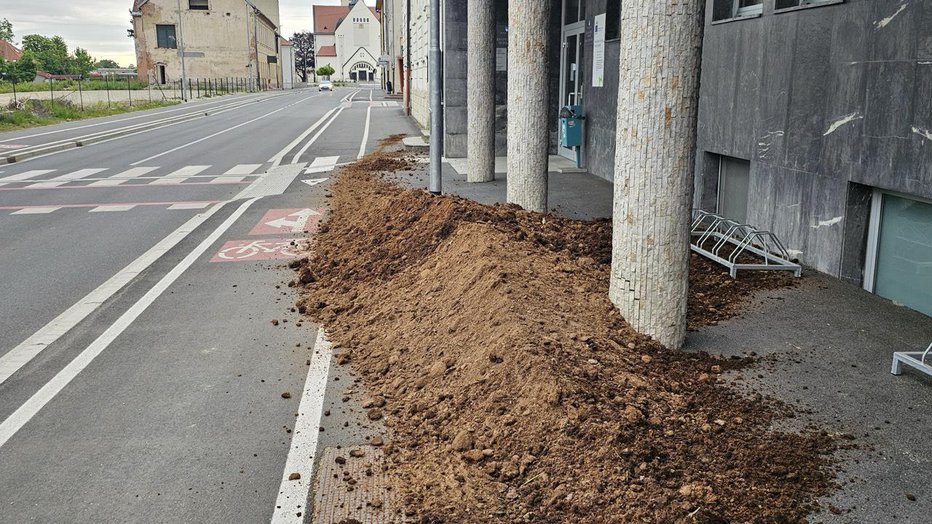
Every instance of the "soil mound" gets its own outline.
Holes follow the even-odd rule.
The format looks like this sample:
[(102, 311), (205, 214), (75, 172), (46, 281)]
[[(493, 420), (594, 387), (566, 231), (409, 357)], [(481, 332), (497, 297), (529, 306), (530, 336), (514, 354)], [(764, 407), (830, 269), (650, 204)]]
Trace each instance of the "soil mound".
[[(741, 397), (717, 375), (748, 363), (668, 350), (630, 329), (608, 299), (611, 223), (582, 222), (403, 189), (370, 174), (383, 158), (404, 159), (401, 154), (380, 152), (341, 172), (334, 185), (331, 215), (316, 238), (314, 252), (297, 267), (302, 309), (327, 326), (330, 337), (373, 395), (386, 401), (381, 410), (393, 436), (385, 448), (389, 477), (403, 497), (407, 519), (424, 522), (800, 522), (817, 507), (817, 498), (831, 490), (830, 440), (826, 434), (792, 434), (771, 429), (787, 409), (761, 397)], [(702, 297), (691, 297), (692, 317), (710, 323), (735, 313), (742, 296), (756, 287), (781, 285), (779, 279), (725, 285), (717, 268), (694, 263), (691, 285), (703, 285)], [(701, 308), (713, 303), (716, 313)]]

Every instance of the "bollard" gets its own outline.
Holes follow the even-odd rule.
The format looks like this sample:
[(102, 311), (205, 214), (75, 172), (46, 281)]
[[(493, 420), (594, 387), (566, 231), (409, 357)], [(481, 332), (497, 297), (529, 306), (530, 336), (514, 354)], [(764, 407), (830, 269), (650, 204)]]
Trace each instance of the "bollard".
[(131, 83), (129, 77), (126, 77), (127, 85), (128, 99), (129, 103), (129, 107), (133, 107), (132, 106)]
[(80, 103), (81, 111), (84, 112), (85, 108), (84, 109), (82, 84), (83, 76), (78, 79), (78, 86)]

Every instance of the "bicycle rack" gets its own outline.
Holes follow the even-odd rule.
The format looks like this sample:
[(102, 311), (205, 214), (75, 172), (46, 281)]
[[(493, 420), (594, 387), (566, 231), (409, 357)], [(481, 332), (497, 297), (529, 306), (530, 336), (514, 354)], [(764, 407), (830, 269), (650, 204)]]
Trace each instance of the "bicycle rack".
[[(932, 355), (932, 343), (924, 352), (895, 352), (893, 356), (893, 361), (891, 371), (892, 375), (901, 375), (904, 364), (912, 367), (926, 374), (932, 376), (932, 358), (929, 357)], [(930, 363), (926, 363), (927, 358), (930, 358)]]
[[(773, 270), (792, 271), (796, 277), (801, 277), (801, 266), (789, 260), (789, 254), (778, 238), (771, 232), (758, 230), (752, 226), (735, 221), (707, 211), (696, 210), (691, 227), (691, 250), (708, 258), (728, 268), (732, 278), (737, 278), (737, 270)], [(739, 262), (743, 254), (745, 258), (752, 257), (754, 262)]]

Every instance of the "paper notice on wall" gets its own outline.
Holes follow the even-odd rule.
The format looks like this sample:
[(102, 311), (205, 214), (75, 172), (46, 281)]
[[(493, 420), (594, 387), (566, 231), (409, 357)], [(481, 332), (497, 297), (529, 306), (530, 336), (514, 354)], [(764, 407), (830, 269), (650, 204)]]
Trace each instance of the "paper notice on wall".
[(496, 48), (496, 72), (502, 72), (507, 71), (507, 48)]
[(605, 47), (606, 35), (605, 31), (606, 17), (606, 13), (594, 16), (593, 48), (592, 87), (604, 87), (605, 58)]

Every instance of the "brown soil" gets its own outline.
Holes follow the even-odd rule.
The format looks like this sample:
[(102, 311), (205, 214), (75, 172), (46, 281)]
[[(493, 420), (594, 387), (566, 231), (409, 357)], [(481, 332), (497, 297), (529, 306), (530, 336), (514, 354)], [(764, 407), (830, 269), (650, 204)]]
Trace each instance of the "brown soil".
[[(718, 374), (748, 363), (668, 350), (629, 328), (608, 299), (611, 222), (582, 222), (528, 212), (509, 206), (485, 206), (454, 197), (435, 197), (419, 190), (406, 190), (371, 175), (389, 162), (406, 162), (402, 154), (379, 152), (342, 171), (334, 184), (331, 214), (318, 233), (313, 254), (295, 266), (303, 296), (299, 307), (327, 327), (329, 335), (372, 394), (385, 400), (380, 413), (393, 434), (384, 445), (389, 476), (403, 497), (407, 519), (424, 522), (801, 522), (832, 487), (830, 451), (833, 445), (826, 434), (791, 434), (771, 429), (787, 409), (760, 397), (741, 397)], [(785, 285), (784, 277), (732, 282), (720, 269), (694, 257), (690, 282), (690, 326), (696, 327), (729, 317), (753, 289)]]

